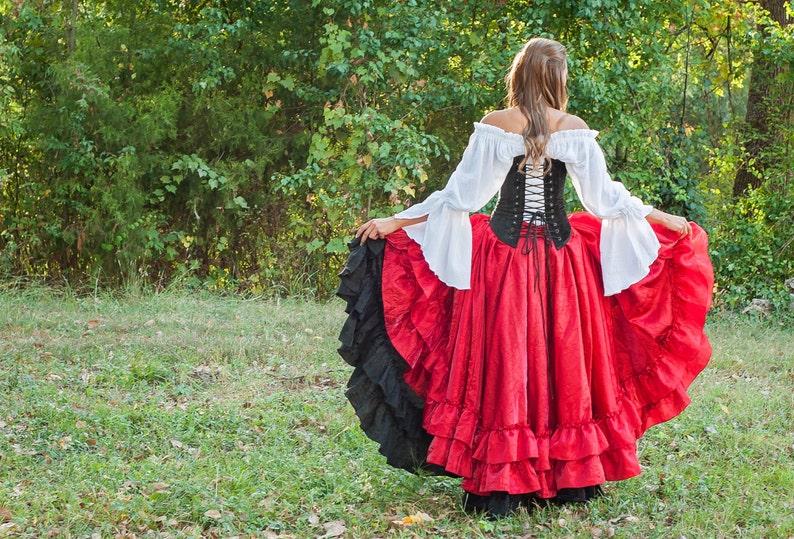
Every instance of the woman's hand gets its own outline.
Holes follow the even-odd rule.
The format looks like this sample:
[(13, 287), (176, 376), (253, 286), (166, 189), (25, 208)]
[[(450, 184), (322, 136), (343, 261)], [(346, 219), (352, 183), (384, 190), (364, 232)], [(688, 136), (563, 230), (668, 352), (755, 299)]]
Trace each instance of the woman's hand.
[(654, 208), (646, 218), (651, 223), (657, 223), (667, 228), (680, 234), (681, 237), (692, 235), (692, 229), (691, 225), (687, 219), (683, 217), (666, 213)]
[(404, 225), (400, 221), (392, 216), (387, 218), (380, 218), (372, 219), (361, 226), (356, 233), (356, 237), (360, 237), (360, 243), (363, 244), (369, 239), (380, 239), (401, 228)]
[(361, 226), (356, 233), (356, 237), (361, 238), (360, 244), (364, 244), (369, 239), (381, 239), (395, 231), (407, 226), (427, 221), (427, 215), (416, 218), (400, 219), (393, 217), (372, 219)]

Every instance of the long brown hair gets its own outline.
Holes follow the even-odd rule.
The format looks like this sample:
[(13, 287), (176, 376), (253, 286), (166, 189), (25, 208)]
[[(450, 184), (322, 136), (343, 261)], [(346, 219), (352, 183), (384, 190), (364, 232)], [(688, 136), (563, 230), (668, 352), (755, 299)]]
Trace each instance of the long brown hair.
[(507, 92), (507, 103), (509, 107), (517, 107), (527, 119), (527, 125), (523, 132), (527, 153), (522, 168), (531, 158), (534, 169), (538, 166), (546, 147), (549, 130), (546, 114), (546, 108), (551, 107), (562, 111), (566, 110), (568, 99), (566, 83), (567, 72), (566, 51), (561, 44), (553, 40), (542, 38), (531, 38), (514, 58), (510, 71), (506, 76)]

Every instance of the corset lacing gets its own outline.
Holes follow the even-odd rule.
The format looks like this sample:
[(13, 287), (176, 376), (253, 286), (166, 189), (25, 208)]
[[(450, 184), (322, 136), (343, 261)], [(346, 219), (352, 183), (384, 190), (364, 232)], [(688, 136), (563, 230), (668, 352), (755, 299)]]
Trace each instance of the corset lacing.
[(540, 217), (541, 225), (545, 223), (545, 209), (544, 186), (545, 164), (540, 163), (534, 171), (528, 163), (525, 167), (524, 200), (525, 198), (523, 217), (524, 222), (532, 222)]
[[(551, 240), (547, 236), (545, 232), (546, 219), (545, 208), (544, 186), (545, 164), (540, 162), (537, 167), (533, 169), (531, 164), (526, 164), (525, 171), (523, 224), (519, 238), (523, 240), (521, 246), (521, 252), (525, 255), (532, 255), (534, 270), (534, 290), (539, 293), (541, 304), (542, 324), (547, 353), (547, 367), (550, 399), (554, 399), (552, 355), (550, 348), (553, 344), (548, 335), (548, 331), (551, 315), (549, 300), (552, 296), (551, 274), (549, 253)], [(545, 251), (546, 288), (545, 293), (542, 289), (540, 263), (537, 248), (541, 240)]]

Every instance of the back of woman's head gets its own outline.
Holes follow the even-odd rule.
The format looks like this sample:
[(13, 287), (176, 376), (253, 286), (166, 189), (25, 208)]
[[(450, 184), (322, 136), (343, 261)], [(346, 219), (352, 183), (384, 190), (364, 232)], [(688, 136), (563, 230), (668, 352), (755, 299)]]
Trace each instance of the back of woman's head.
[(565, 49), (560, 43), (549, 39), (541, 38), (532, 38), (524, 46), (514, 59), (509, 73), (506, 78), (508, 94), (508, 106), (534, 108), (535, 103), (560, 110), (564, 110), (567, 104), (567, 90), (566, 86), (567, 70), (567, 57)]
[(506, 77), (508, 107), (517, 107), (528, 121), (523, 134), (527, 151), (524, 162), (533, 161), (533, 168), (537, 166), (542, 158), (546, 145), (546, 138), (549, 133), (546, 109), (550, 107), (558, 110), (565, 111), (568, 99), (566, 83), (567, 77), (567, 55), (564, 47), (558, 42), (543, 38), (531, 38), (514, 58), (510, 71)]

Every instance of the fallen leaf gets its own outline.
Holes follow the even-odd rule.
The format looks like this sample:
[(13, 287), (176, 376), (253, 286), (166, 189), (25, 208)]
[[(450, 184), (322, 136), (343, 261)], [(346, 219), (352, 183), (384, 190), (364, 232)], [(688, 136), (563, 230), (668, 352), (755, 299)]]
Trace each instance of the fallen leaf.
[(617, 524), (623, 521), (631, 523), (636, 522), (640, 519), (638, 517), (631, 515), (618, 515), (620, 516), (610, 519), (609, 522), (611, 524)]
[(173, 447), (180, 449), (184, 449), (184, 444), (177, 440), (174, 439), (170, 440), (170, 442)]
[(426, 513), (418, 512), (418, 513), (404, 517), (401, 519), (392, 520), (391, 525), (399, 529), (404, 529), (414, 524), (426, 522), (431, 522), (434, 520), (431, 516)]
[(147, 320), (144, 324), (146, 327), (150, 327), (154, 326), (155, 322), (154, 319), (149, 319), (151, 320)]
[(212, 376), (212, 368), (207, 365), (202, 364), (196, 367), (193, 371), (193, 376), (201, 377)]
[(150, 485), (150, 486), (154, 491), (156, 493), (162, 493), (166, 491), (170, 488), (170, 484), (163, 482), (155, 482)]
[(217, 520), (222, 518), (222, 514), (219, 510), (215, 509), (212, 509), (207, 511), (203, 514), (208, 518), (215, 519)]
[(318, 537), (317, 539), (325, 539), (333, 537), (337, 537), (343, 535), (347, 529), (344, 521), (340, 520), (324, 523), (323, 526), (327, 532), (323, 535)]
[(0, 507), (0, 522), (7, 522), (11, 520), (12, 516), (10, 510), (5, 507)]
[(90, 330), (94, 329), (99, 325), (99, 321), (94, 319), (95, 320), (89, 320), (87, 323), (87, 328)]
[(8, 523), (0, 524), (0, 537), (5, 537), (9, 535), (16, 526), (16, 524), (12, 522), (6, 522)]

